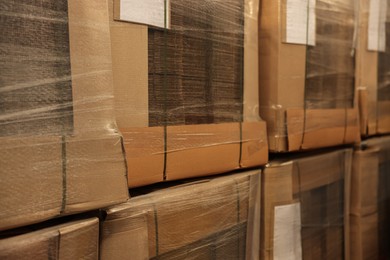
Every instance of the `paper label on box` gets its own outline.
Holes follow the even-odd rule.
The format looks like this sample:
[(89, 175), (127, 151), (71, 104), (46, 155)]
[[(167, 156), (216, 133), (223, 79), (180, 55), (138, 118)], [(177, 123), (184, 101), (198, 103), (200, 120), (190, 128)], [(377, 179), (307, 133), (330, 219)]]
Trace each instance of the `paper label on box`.
[(301, 216), (300, 203), (293, 204), (285, 205), (275, 207), (274, 220), (274, 260), (295, 260), (302, 259), (301, 232)]
[(305, 44), (315, 46), (316, 26), (316, 14), (315, 10), (316, 4), (316, 0), (286, 0), (286, 42), (294, 44)]
[(124, 21), (138, 23), (157, 27), (162, 28), (170, 28), (170, 5), (169, 0), (119, 0), (119, 20)]
[(373, 51), (379, 51), (384, 52), (386, 49), (386, 26), (387, 4), (387, 0), (370, 0), (369, 18), (368, 25), (368, 50)]

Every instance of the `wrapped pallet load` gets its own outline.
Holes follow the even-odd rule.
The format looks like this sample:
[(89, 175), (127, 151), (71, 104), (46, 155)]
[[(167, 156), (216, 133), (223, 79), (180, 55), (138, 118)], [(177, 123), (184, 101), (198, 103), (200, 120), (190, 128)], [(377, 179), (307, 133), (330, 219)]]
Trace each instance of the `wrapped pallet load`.
[(350, 250), (352, 259), (389, 259), (390, 255), (390, 247), (388, 243), (390, 234), (390, 226), (388, 220), (390, 216), (390, 137), (379, 137), (364, 141), (354, 152), (351, 188), (350, 224), (351, 244)]
[(128, 182), (130, 188), (158, 182), (222, 173), (236, 169), (262, 165), (267, 162), (267, 141), (265, 124), (258, 116), (258, 5), (258, 0), (173, 0), (145, 1), (127, 0), (109, 0), (113, 64), (116, 118), (124, 139), (129, 171)]
[(361, 123), (361, 133), (365, 136), (370, 136), (380, 134), (390, 133), (390, 31), (390, 3), (386, 0), (359, 0), (359, 29), (356, 60), (356, 85), (359, 95), (359, 104)]
[(339, 150), (313, 153), (307, 155), (291, 155), (271, 161), (262, 176), (261, 230), (261, 259), (349, 259), (349, 213), (350, 179), (352, 156), (352, 149), (343, 149)]
[(260, 169), (246, 172), (214, 178), (183, 182), (161, 190), (142, 190), (144, 194), (134, 197), (126, 203), (112, 207), (105, 211), (106, 218), (101, 225), (101, 235), (100, 256), (102, 260), (111, 259), (170, 259), (215, 259), (226, 260), (249, 259), (253, 260), (259, 259), (260, 215)]
[(0, 25), (2, 57), (0, 64), (0, 212), (0, 230), (39, 222), (59, 215), (75, 213), (121, 203), (128, 199), (126, 180), (126, 166), (121, 136), (118, 131), (115, 124), (112, 79), (112, 63), (111, 58), (107, 0), (90, 1), (82, 0), (54, 1), (56, 0), (36, 1), (27, 0), (19, 1), (1, 0)]
[(261, 4), (259, 39), (260, 115), (267, 122), (270, 150), (274, 152), (281, 152), (303, 150), (339, 145), (359, 141), (359, 134), (358, 111), (355, 95), (354, 74), (355, 69), (353, 51), (355, 27), (354, 18), (354, 0), (305, 0), (301, 1), (291, 0), (263, 0)]

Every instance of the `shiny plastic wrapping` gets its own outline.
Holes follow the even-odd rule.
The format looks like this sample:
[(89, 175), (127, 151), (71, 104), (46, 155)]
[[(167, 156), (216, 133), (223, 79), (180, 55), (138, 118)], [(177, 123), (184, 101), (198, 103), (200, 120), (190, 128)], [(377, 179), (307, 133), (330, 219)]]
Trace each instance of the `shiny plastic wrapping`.
[(258, 0), (197, 0), (145, 1), (141, 3), (133, 0), (109, 0), (113, 64), (116, 117), (119, 128), (123, 134), (129, 170), (129, 187), (135, 187), (158, 182), (221, 173), (236, 169), (261, 165), (267, 163), (267, 141), (265, 123), (259, 119), (258, 104)]
[(107, 0), (89, 1), (53, 1), (34, 1), (30, 0), (14, 1), (1, 0), (0, 46), (2, 54), (0, 65), (0, 214), (0, 230), (35, 223), (60, 215), (84, 211), (121, 203), (128, 199), (126, 180), (126, 166), (121, 136), (116, 127), (114, 113), (111, 48), (108, 20)]
[(356, 85), (359, 95), (359, 103), (361, 130), (362, 135), (367, 136), (372, 136), (378, 134), (390, 133), (390, 77), (389, 79), (390, 70), (390, 2), (386, 0), (371, 1), (367, 0), (360, 0), (358, 5), (359, 15), (359, 29), (356, 54)]
[(127, 203), (112, 207), (106, 211), (106, 218), (101, 225), (101, 237), (100, 256), (102, 260), (109, 259), (209, 259), (259, 259), (260, 215), (260, 169), (226, 176), (187, 182), (131, 198)]
[(99, 221), (96, 217), (91, 219), (79, 220), (67, 223), (30, 231), (25, 233), (0, 239), (0, 258), (6, 260), (48, 259), (67, 260), (81, 259), (98, 260), (99, 234)]
[(362, 145), (354, 151), (354, 156), (351, 189), (351, 200), (350, 215), (351, 259), (388, 259), (390, 256), (390, 247), (388, 243), (389, 240), (390, 228), (388, 221), (390, 214), (390, 193), (389, 189), (390, 181), (390, 137), (379, 137), (364, 141)]
[(355, 7), (354, 0), (341, 1), (337, 0), (308, 0), (304, 1), (284, 0), (261, 0), (259, 28), (259, 59), (260, 115), (267, 123), (270, 150), (274, 152), (281, 152), (303, 150), (352, 143), (359, 140), (358, 114), (354, 80), (355, 68), (353, 52), (356, 29), (355, 20)]
[(352, 149), (342, 149), (303, 156), (287, 156), (282, 159), (272, 160), (264, 171), (262, 178), (261, 233), (261, 259), (349, 259), (349, 212), (350, 180), (352, 156)]

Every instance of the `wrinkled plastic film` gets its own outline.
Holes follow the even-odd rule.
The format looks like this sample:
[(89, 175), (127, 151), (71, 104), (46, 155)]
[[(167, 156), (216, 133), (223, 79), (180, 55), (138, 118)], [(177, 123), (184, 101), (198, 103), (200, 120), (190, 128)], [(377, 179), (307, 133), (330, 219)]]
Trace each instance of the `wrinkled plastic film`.
[(73, 129), (73, 119), (72, 112), (73, 108), (72, 97), (70, 62), (68, 7), (66, 1), (61, 3), (48, 3), (45, 7), (28, 3), (12, 4), (8, 3), (2, 11), (3, 23), (1, 27), (2, 39), (2, 45), (7, 54), (2, 61), (1, 112), (1, 136), (13, 136), (19, 134), (35, 135), (40, 134), (54, 134), (71, 133)]
[[(208, 175), (265, 164), (266, 146), (265, 126), (258, 114), (258, 46), (257, 42), (258, 1), (249, 0), (231, 1), (189, 1), (185, 0), (159, 1), (155, 7), (149, 2), (140, 4), (130, 0), (111, 0), (109, 4), (114, 74), (115, 110), (119, 129), (124, 135), (124, 141), (129, 167), (129, 187), (135, 187), (165, 181)], [(141, 11), (133, 11), (139, 7), (148, 13), (148, 19), (137, 20)], [(219, 158), (211, 162), (209, 158), (224, 153), (225, 159)], [(144, 20), (152, 20), (148, 25)], [(148, 11), (158, 9), (157, 13)]]
[(44, 228), (40, 230), (36, 231), (33, 230), (26, 233), (13, 236), (6, 238), (0, 240), (0, 257), (6, 259), (97, 259), (98, 255), (99, 223), (98, 219), (94, 218), (95, 219), (89, 219), (76, 221)]
[[(313, 0), (301, 1), (281, 0), (276, 2), (266, 1), (261, 3), (259, 38), (259, 61), (260, 115), (267, 121), (270, 150), (276, 152), (304, 150), (356, 142), (358, 124), (356, 107), (354, 78), (355, 72), (353, 49), (356, 36), (355, 11), (355, 4), (353, 0), (345, 1), (327, 1)], [(321, 135), (328, 132), (336, 133), (326, 140), (319, 140)], [(280, 20), (275, 16), (275, 12), (279, 14)]]
[[(0, 220), (0, 229), (10, 228), (42, 221), (61, 214), (88, 210), (125, 201), (128, 196), (125, 181), (126, 171), (121, 139), (115, 124), (112, 79), (112, 64), (111, 60), (107, 5), (105, 0), (87, 3), (70, 0), (59, 3), (55, 1), (39, 2), (26, 0), (16, 2), (2, 1), (1, 20), (1, 47), (4, 53), (1, 63), (0, 90), (0, 159), (2, 180), (0, 191), (2, 198)], [(114, 193), (102, 192), (102, 187), (108, 185), (114, 189)]]
[[(253, 171), (235, 175), (191, 183), (170, 187), (143, 195), (133, 197), (129, 202), (109, 209), (103, 227), (102, 245), (100, 254), (105, 259), (120, 259), (125, 256), (129, 257), (143, 252), (147, 259), (202, 259), (206, 258), (219, 259), (251, 259), (249, 255), (251, 250), (250, 246), (257, 248), (256, 242), (259, 237), (258, 230), (253, 230), (253, 224), (261, 220), (251, 217), (256, 215), (253, 210), (259, 202), (259, 197), (254, 190), (259, 190), (259, 171)], [(128, 243), (135, 238), (143, 239), (139, 243), (147, 246), (147, 251), (144, 246), (130, 251), (126, 248), (134, 248)], [(248, 233), (258, 234), (253, 236)]]
[[(341, 150), (304, 157), (294, 156), (285, 159), (272, 162), (265, 172), (262, 193), (263, 191), (262, 214), (263, 218), (262, 227), (261, 256), (265, 259), (273, 259), (284, 258), (289, 259), (326, 259), (330, 258), (341, 259), (348, 258), (346, 251), (348, 247), (348, 215), (349, 195), (349, 179), (351, 167), (352, 150)], [(326, 170), (321, 167), (324, 163), (328, 166)], [(281, 187), (277, 191), (275, 187)]]
[(343, 108), (348, 109), (354, 107), (354, 58), (351, 54), (353, 45), (353, 37), (355, 28), (354, 23), (354, 0), (342, 1), (327, 1), (317, 1), (316, 6), (316, 41), (315, 46), (308, 46), (306, 60), (305, 105), (307, 109), (334, 109)]
[(244, 1), (211, 1), (197, 2), (181, 0), (170, 1), (171, 13), (171, 25), (169, 30), (165, 32), (149, 28), (149, 126), (162, 125), (162, 120), (158, 117), (164, 117), (163, 113), (167, 113), (167, 125), (204, 124), (227, 122), (240, 122), (242, 117), (244, 56), (243, 52), (244, 42)]

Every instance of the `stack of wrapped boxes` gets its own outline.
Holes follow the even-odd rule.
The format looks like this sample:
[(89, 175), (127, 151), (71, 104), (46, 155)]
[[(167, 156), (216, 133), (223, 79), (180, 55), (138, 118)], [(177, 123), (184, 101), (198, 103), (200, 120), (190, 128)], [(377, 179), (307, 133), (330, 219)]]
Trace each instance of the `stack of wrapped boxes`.
[(390, 257), (389, 237), (390, 185), (390, 124), (390, 86), (387, 79), (390, 69), (390, 30), (387, 0), (121, 0), (13, 1), (1, 0), (0, 46), (4, 53), (0, 63), (0, 259), (321, 259), (386, 259)]
[(350, 185), (353, 150), (349, 148), (351, 144), (360, 142), (358, 109), (354, 82), (355, 66), (353, 52), (356, 29), (355, 20), (355, 6), (352, 0), (339, 1), (319, 0), (298, 1), (288, 0), (263, 0), (261, 6), (259, 36), (259, 64), (260, 114), (267, 122), (270, 152), (273, 153), (272, 159), (264, 171), (262, 179), (262, 190), (260, 259), (349, 259), (349, 221)]
[[(258, 1), (190, 1), (186, 0), (164, 1), (73, 1), (26, 1), (2, 1), (1, 43), (5, 52), (2, 60), (0, 121), (1, 125), (0, 236), (0, 258), (15, 259), (27, 258), (60, 259), (160, 259), (205, 258), (234, 259), (257, 258), (260, 244), (260, 166), (268, 163), (268, 148), (265, 122), (259, 117), (258, 78)], [(242, 171), (222, 177), (210, 175), (225, 174), (234, 170)], [(128, 188), (133, 188), (130, 197)]]

